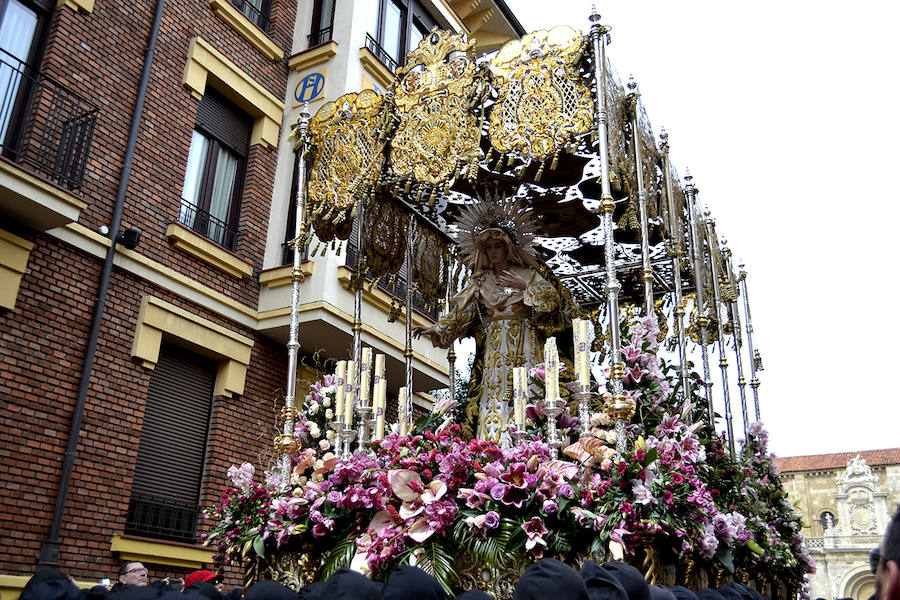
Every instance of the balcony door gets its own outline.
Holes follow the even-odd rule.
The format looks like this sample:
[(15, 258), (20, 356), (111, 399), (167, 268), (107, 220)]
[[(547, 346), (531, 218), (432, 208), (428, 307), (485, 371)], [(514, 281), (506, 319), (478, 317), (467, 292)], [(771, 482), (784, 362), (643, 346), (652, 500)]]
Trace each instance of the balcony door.
[(17, 0), (0, 0), (0, 140), (5, 142), (9, 126), (17, 110), (21, 110), (18, 100), (20, 90), (23, 86), (23, 75), (30, 66), (29, 62), (34, 48), (40, 20), (38, 11)]

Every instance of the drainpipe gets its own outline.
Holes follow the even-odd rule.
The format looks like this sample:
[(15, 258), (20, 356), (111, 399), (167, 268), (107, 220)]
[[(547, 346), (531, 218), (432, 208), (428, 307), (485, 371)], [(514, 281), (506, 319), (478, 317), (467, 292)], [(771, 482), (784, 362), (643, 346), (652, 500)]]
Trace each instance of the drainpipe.
[(130, 130), (127, 148), (119, 183), (109, 234), (111, 241), (103, 266), (94, 313), (82, 370), (76, 402), (71, 421), (70, 429), (51, 528), (48, 537), (42, 544), (37, 560), (39, 570), (57, 568), (59, 561), (60, 533), (78, 441), (105, 305), (118, 239), (126, 192), (130, 176), (149, 77), (165, 0), (157, 0), (155, 15), (151, 30)]

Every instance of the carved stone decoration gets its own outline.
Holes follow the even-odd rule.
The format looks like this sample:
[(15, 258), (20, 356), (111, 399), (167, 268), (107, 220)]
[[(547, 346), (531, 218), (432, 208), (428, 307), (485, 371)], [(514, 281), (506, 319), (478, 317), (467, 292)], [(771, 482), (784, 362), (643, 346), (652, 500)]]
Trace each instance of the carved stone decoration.
[(408, 56), (408, 64), (396, 70), (399, 80), (394, 89), (394, 99), (399, 123), (393, 138), (390, 159), (392, 175), (400, 179), (408, 179), (435, 187), (450, 182), (461, 165), (477, 160), (480, 136), (480, 125), (476, 116), (470, 109), (476, 102), (480, 86), (476, 85), (476, 68), (472, 51), (476, 41), (467, 41), (464, 35), (433, 29)]
[(350, 224), (357, 201), (368, 194), (380, 171), (384, 160), (383, 150), (385, 142), (381, 137), (388, 113), (382, 111), (384, 99), (369, 89), (358, 93), (348, 93), (322, 106), (310, 123), (310, 138), (314, 151), (314, 159), (308, 183), (307, 200), (308, 217), (321, 241), (326, 242), (334, 238), (347, 239), (351, 232)]
[(366, 238), (365, 245), (361, 249), (369, 275), (376, 278), (384, 275), (398, 273), (403, 263), (407, 237), (407, 220), (403, 210), (397, 203), (386, 196), (377, 195), (368, 204), (365, 212), (366, 228)]
[(885, 529), (889, 516), (886, 499), (888, 493), (880, 491), (878, 478), (864, 459), (858, 455), (849, 461), (843, 474), (836, 477), (838, 492), (835, 496), (838, 505), (837, 536), (876, 536)]
[(593, 103), (590, 91), (581, 79), (578, 64), (581, 59), (584, 40), (581, 34), (570, 27), (562, 25), (547, 31), (536, 31), (504, 45), (489, 64), (499, 96), (491, 113), (489, 132), (492, 148), (501, 153), (515, 153), (526, 159), (541, 161), (548, 159), (577, 136), (591, 131), (593, 117)]

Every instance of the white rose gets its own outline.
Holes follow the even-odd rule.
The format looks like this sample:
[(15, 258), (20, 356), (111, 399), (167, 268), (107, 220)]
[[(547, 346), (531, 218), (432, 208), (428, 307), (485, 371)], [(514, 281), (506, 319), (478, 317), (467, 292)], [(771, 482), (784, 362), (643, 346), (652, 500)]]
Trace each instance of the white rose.
[(329, 408), (329, 409), (326, 410), (325, 414), (326, 420), (330, 421), (333, 419), (334, 415), (333, 410)]
[(319, 441), (319, 446), (320, 450), (325, 451), (326, 451), (330, 449), (330, 443), (327, 439), (323, 439)]
[(317, 423), (313, 422), (309, 424), (309, 433), (311, 437), (315, 438), (319, 438), (321, 435), (321, 431)]
[(314, 401), (312, 401), (309, 405), (307, 412), (309, 416), (315, 415), (319, 409), (320, 406), (318, 402)]
[(329, 397), (325, 397), (322, 402), (322, 405), (327, 408), (331, 406), (331, 400)]
[(326, 432), (326, 437), (329, 441), (333, 441), (335, 436), (335, 431), (330, 429)]

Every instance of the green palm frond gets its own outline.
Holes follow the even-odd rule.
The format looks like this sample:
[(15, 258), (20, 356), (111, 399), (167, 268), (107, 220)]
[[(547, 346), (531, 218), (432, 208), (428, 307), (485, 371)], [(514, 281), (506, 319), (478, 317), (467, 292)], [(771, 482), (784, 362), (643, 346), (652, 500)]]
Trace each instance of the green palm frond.
[(326, 555), (318, 580), (324, 581), (340, 568), (349, 567), (356, 552), (356, 546), (354, 538), (348, 535), (339, 541)]
[(423, 544), (411, 547), (400, 554), (398, 564), (405, 564), (409, 562), (410, 556), (421, 551), (416, 557), (416, 566), (420, 568), (427, 573), (434, 576), (444, 590), (451, 596), (455, 595), (451, 583), (458, 579), (454, 567), (454, 559), (452, 553), (443, 545), (447, 542), (439, 540), (430, 540)]

